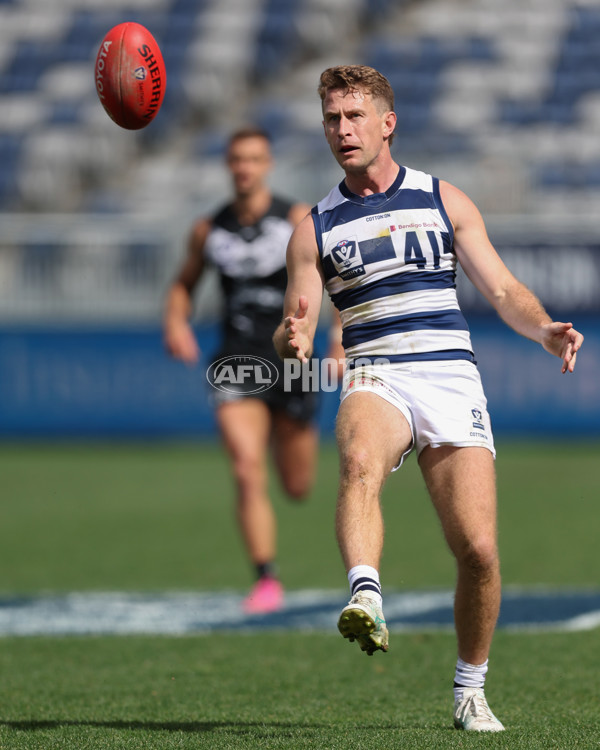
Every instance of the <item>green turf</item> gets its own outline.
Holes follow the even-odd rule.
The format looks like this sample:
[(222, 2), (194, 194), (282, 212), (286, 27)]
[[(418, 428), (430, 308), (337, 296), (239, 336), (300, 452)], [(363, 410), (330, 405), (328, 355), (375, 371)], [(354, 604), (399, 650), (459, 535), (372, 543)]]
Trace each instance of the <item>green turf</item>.
[[(517, 634), (499, 630), (494, 643), (487, 691), (492, 707), (509, 728), (505, 734), (476, 736), (451, 730), (449, 700), (456, 645), (451, 634), (392, 635), (391, 652), (369, 658), (334, 634), (316, 635), (293, 633), (184, 637), (0, 638), (0, 750), (63, 749), (279, 748), (333, 750), (481, 748), (532, 749), (597, 748), (599, 732), (597, 666), (600, 657), (598, 631), (566, 634)], [(0, 446), (2, 590), (6, 594), (78, 590), (169, 590), (246, 589), (251, 578), (232, 519), (232, 484), (222, 450), (216, 445), (56, 445), (50, 446)], [(600, 575), (597, 550), (598, 444), (499, 444), (500, 538), (505, 584), (597, 586)], [(388, 589), (450, 588), (455, 573), (413, 459), (389, 480), (383, 496), (388, 538), (381, 572)], [(288, 588), (345, 587), (345, 578), (334, 541), (333, 520), (337, 475), (335, 448), (323, 444), (317, 488), (304, 507), (286, 502), (273, 482), (274, 500), (280, 524), (280, 568)]]
[[(0, 469), (3, 519), (0, 525), (0, 546), (4, 560), (0, 577), (0, 592), (18, 592), (86, 590), (245, 589), (252, 580), (233, 520), (233, 488), (226, 459), (219, 445), (93, 445), (0, 446)], [(600, 558), (597, 553), (598, 454), (598, 443), (533, 445), (516, 443), (498, 446), (499, 524), (504, 584), (597, 585), (600, 578)], [(389, 478), (383, 498), (387, 532), (382, 574), (386, 588), (403, 589), (451, 587), (454, 577), (454, 564), (446, 548), (413, 456), (406, 466)], [(284, 499), (275, 480), (271, 483), (280, 529), (279, 568), (288, 588), (345, 588), (345, 577), (334, 538), (333, 519), (337, 481), (336, 447), (326, 442), (321, 448), (318, 483), (308, 502), (300, 504)]]
[(0, 747), (12, 750), (64, 748), (150, 748), (157, 750), (176, 748), (270, 748), (346, 750), (481, 748), (537, 749), (596, 748), (600, 729), (596, 687), (599, 650), (597, 632), (532, 636), (498, 633), (487, 692), (492, 708), (507, 725), (507, 732), (499, 735), (471, 735), (451, 729), (451, 683), (455, 644), (450, 634), (392, 636), (390, 652), (369, 657), (335, 635), (276, 634), (173, 638), (133, 638), (5, 639), (0, 642)]

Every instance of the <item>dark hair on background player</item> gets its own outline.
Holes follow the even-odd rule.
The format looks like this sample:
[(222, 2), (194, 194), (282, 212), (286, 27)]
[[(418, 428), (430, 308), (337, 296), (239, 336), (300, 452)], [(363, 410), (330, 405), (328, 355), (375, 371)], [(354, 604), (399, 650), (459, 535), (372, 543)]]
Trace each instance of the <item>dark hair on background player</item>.
[(259, 137), (265, 139), (269, 144), (271, 141), (271, 137), (266, 131), (261, 128), (256, 126), (249, 125), (241, 128), (233, 132), (230, 137), (227, 145), (230, 146), (236, 141), (254, 137)]
[[(394, 92), (387, 78), (378, 71), (371, 67), (362, 65), (341, 65), (326, 69), (321, 75), (318, 90), (322, 103), (328, 92), (335, 89), (360, 90), (370, 94), (376, 104), (380, 103), (384, 105), (381, 111), (394, 111)], [(394, 134), (389, 136), (389, 145), (393, 142)], [(377, 106), (378, 112), (381, 107)]]

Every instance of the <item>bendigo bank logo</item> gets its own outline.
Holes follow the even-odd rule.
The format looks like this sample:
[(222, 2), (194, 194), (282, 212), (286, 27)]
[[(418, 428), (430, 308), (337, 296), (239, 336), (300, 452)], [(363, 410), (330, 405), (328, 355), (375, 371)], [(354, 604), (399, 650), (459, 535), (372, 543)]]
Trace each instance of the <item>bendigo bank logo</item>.
[(212, 387), (225, 393), (238, 394), (254, 394), (263, 392), (274, 386), (280, 376), (274, 364), (261, 357), (249, 355), (236, 355), (222, 358), (212, 363), (207, 369), (206, 378)]

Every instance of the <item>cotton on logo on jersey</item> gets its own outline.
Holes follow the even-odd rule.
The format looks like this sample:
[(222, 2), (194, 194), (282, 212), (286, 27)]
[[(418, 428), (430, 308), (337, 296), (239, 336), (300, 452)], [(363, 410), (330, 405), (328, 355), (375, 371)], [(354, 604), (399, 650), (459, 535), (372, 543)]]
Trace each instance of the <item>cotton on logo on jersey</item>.
[(471, 411), (471, 415), (473, 419), (472, 426), (473, 430), (468, 434), (472, 437), (476, 437), (487, 441), (489, 440), (488, 436), (486, 432), (486, 428), (483, 419), (483, 414), (481, 410), (474, 407)]
[(347, 280), (365, 274), (364, 265), (357, 240), (341, 240), (332, 250), (331, 255), (337, 272), (341, 279)]

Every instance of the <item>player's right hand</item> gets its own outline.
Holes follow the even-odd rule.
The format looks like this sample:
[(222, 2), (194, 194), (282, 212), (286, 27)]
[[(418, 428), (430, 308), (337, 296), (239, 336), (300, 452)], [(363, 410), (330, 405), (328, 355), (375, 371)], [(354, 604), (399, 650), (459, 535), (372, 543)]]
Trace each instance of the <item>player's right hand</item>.
[(306, 296), (300, 296), (297, 310), (294, 316), (289, 316), (284, 319), (284, 326), (288, 341), (288, 346), (295, 351), (296, 358), (304, 363), (308, 361), (312, 345), (310, 334), (310, 328), (308, 314), (308, 300)]
[(200, 358), (200, 350), (197, 341), (190, 325), (186, 322), (184, 323), (171, 323), (166, 326), (164, 338), (166, 349), (173, 357), (180, 360), (189, 365), (197, 364)]

